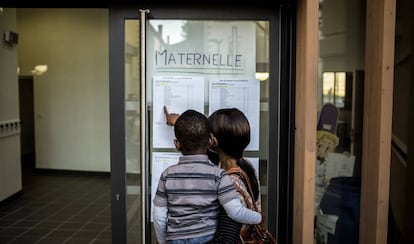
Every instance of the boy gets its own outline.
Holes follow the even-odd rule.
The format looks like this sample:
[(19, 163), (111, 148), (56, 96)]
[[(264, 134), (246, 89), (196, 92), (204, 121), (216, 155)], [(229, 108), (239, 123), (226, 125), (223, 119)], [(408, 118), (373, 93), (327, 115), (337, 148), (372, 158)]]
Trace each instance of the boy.
[(154, 228), (159, 243), (205, 243), (212, 239), (216, 230), (219, 205), (222, 205), (229, 217), (239, 222), (247, 224), (256, 224), (261, 222), (261, 214), (243, 207), (238, 194), (233, 185), (231, 178), (220, 168), (209, 161), (207, 154), (207, 150), (213, 139), (209, 127), (208, 119), (202, 114), (194, 110), (188, 110), (179, 116), (174, 126), (175, 138), (174, 142), (176, 149), (182, 153), (178, 163), (168, 168), (161, 174), (154, 202)]

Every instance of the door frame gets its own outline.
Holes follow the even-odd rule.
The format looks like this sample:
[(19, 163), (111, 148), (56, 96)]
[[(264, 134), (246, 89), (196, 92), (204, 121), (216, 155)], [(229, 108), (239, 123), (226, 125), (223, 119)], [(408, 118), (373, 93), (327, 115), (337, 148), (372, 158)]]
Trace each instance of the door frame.
[[(251, 20), (270, 20), (269, 38), (271, 42), (269, 49), (269, 57), (271, 80), (269, 84), (269, 91), (273, 95), (269, 97), (269, 108), (276, 108), (269, 111), (269, 162), (276, 162), (268, 164), (268, 174), (277, 177), (268, 177), (268, 206), (277, 206), (273, 208), (268, 208), (268, 226), (269, 230), (276, 235), (280, 243), (291, 243), (293, 207), (293, 155), (294, 133), (294, 98), (295, 30), (295, 6), (291, 4), (282, 4), (276, 7), (263, 5), (258, 7), (245, 6), (235, 7), (228, 4), (224, 4), (218, 8), (207, 5), (154, 5), (147, 6), (122, 6), (118, 5), (109, 7), (109, 61), (110, 113), (111, 193), (112, 240), (121, 243), (127, 243), (127, 226), (125, 144), (125, 124), (124, 103), (125, 99), (124, 48), (124, 19), (139, 19), (139, 9), (151, 9), (149, 17), (159, 19), (171, 19), (234, 20), (246, 19)], [(145, 218), (148, 219), (150, 208), (147, 202)]]

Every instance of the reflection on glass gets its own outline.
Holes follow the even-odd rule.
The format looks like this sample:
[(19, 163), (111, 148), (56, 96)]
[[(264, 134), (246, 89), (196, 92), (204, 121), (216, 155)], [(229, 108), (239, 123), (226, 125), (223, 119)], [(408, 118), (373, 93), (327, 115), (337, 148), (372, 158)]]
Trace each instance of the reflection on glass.
[[(254, 159), (259, 169), (259, 179), (261, 184), (262, 202), (262, 211), (265, 223), (267, 223), (267, 179), (269, 128), (269, 64), (269, 21), (217, 21), (187, 20), (158, 20), (150, 19), (148, 27), (147, 55), (147, 106), (149, 113), (149, 126), (151, 130), (158, 114), (154, 114), (153, 87), (154, 77), (167, 76), (177, 77), (181, 76), (202, 77), (205, 85), (211, 79), (254, 79), (257, 71), (265, 74), (259, 78), (260, 93), (257, 99), (260, 103), (257, 107), (258, 118), (258, 148), (246, 152), (245, 156)], [(140, 154), (139, 150), (141, 137), (140, 132), (140, 116), (139, 112), (140, 102), (140, 87), (139, 24), (139, 20), (125, 20), (125, 117), (126, 125), (125, 129), (127, 181), (128, 243), (139, 243), (141, 239), (140, 225), (143, 215), (140, 211)], [(175, 67), (171, 69), (164, 67), (156, 69), (154, 58), (154, 50), (159, 51), (160, 57), (169, 58), (162, 60), (174, 63), (187, 62), (197, 64), (195, 59), (180, 59), (184, 56), (177, 51), (184, 50), (188, 53), (195, 53), (195, 47), (207, 53), (233, 55), (240, 51), (240, 43), (247, 43), (252, 46), (247, 53), (252, 56), (246, 59), (247, 74), (243, 74), (235, 69), (217, 69), (221, 67), (213, 67), (194, 69), (185, 66)], [(174, 148), (151, 148), (149, 158), (158, 153), (176, 153)], [(202, 101), (202, 110), (207, 114), (208, 108), (208, 85), (204, 87), (206, 100)], [(151, 176), (160, 170), (157, 165), (151, 165)], [(149, 141), (153, 142), (153, 134), (150, 130)], [(170, 55), (161, 56), (167, 48)], [(154, 231), (152, 231), (151, 241), (155, 243)], [(247, 25), (249, 35), (244, 34)], [(168, 102), (168, 98), (163, 101), (156, 101), (161, 103)], [(173, 107), (169, 107), (171, 112), (176, 112)], [(156, 187), (150, 182), (149, 188)], [(217, 33), (224, 37), (219, 39)], [(196, 57), (190, 55), (186, 58)]]
[(334, 98), (334, 73), (332, 72), (324, 72), (323, 77), (323, 102), (326, 103), (333, 103), (334, 101), (333, 96)]
[(140, 184), (140, 125), (140, 96), (140, 82), (139, 39), (139, 20), (126, 20), (125, 23), (125, 122), (126, 166), (127, 194), (127, 233), (128, 243), (139, 243), (141, 239), (141, 230), (140, 226), (142, 215), (141, 211)]
[[(156, 142), (160, 140), (160, 131), (172, 128), (165, 128), (165, 119), (162, 113), (162, 105), (166, 105), (170, 112), (181, 113), (182, 107), (191, 106), (198, 109), (208, 116), (210, 110), (225, 106), (219, 104), (225, 100), (230, 103), (238, 103), (244, 106), (253, 105), (246, 100), (239, 101), (241, 97), (245, 97), (249, 90), (244, 90), (244, 85), (237, 86), (239, 96), (234, 96), (234, 89), (223, 90), (221, 99), (210, 99), (219, 93), (209, 91), (209, 85), (214, 85), (220, 80), (230, 80), (222, 84), (231, 85), (233, 81), (244, 80), (256, 80), (256, 84), (259, 89), (257, 96), (247, 96), (258, 100), (252, 104), (258, 106), (247, 113), (258, 112), (251, 122), (257, 121), (254, 128), (258, 128), (255, 135), (258, 139), (255, 148), (246, 151), (245, 156), (254, 159), (258, 169), (262, 196), (262, 211), (265, 223), (267, 223), (267, 187), (268, 183), (267, 179), (269, 128), (269, 53), (269, 21), (214, 21), (192, 20), (158, 20), (150, 19), (149, 24), (147, 44), (147, 82), (147, 104), (150, 115), (149, 128), (157, 132), (150, 131), (150, 140), (153, 144), (150, 150), (153, 155), (168, 155), (176, 152), (172, 143), (170, 148), (167, 143), (160, 144)], [(162, 163), (151, 161), (152, 177), (151, 188), (155, 188), (159, 178), (154, 173), (161, 171)], [(193, 87), (185, 84), (187, 80), (200, 81), (199, 89), (203, 94), (195, 92), (189, 92)], [(246, 54), (241, 62), (242, 68), (234, 68), (235, 60), (239, 63), (239, 58), (233, 58), (240, 53)], [(202, 98), (201, 109), (199, 101), (190, 97), (195, 94)], [(172, 142), (172, 138), (166, 138), (165, 142)], [(227, 99), (229, 95), (233, 95), (234, 99)], [(263, 76), (255, 77), (260, 72)]]
[(331, 103), (335, 104), (338, 108), (343, 108), (345, 104), (345, 100), (346, 92), (345, 87), (346, 89), (346, 73), (344, 72), (324, 72), (323, 75), (322, 85), (323, 103)]
[[(319, 57), (318, 114), (318, 125), (316, 129), (317, 140), (315, 166), (315, 235), (314, 242), (318, 244), (353, 243), (358, 243), (359, 236), (360, 192), (360, 181), (358, 170), (360, 166), (360, 158), (362, 147), (362, 135), (363, 82), (361, 74), (364, 61), (364, 34), (362, 28), (365, 19), (363, 5), (355, 2), (345, 1), (340, 4), (336, 1), (319, 1), (320, 10), (319, 25)], [(353, 21), (348, 21), (345, 17), (351, 9), (354, 14)]]
[(185, 28), (187, 21), (185, 20), (170, 20), (166, 22), (162, 20), (152, 20), (151, 19), (150, 24), (154, 30), (156, 30), (161, 37), (164, 43), (168, 45), (172, 45), (181, 42), (185, 39)]

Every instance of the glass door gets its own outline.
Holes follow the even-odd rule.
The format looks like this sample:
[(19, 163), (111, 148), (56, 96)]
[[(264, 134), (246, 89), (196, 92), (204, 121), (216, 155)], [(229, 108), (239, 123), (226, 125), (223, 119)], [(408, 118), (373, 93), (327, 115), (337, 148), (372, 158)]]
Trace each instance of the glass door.
[[(181, 113), (188, 109), (194, 109), (208, 116), (219, 108), (236, 107), (245, 113), (251, 126), (251, 141), (244, 155), (253, 163), (259, 178), (261, 193), (261, 209), (266, 226), (278, 237), (278, 222), (283, 221), (284, 229), (289, 220), (289, 172), (280, 172), (281, 168), (289, 168), (289, 150), (280, 154), (280, 143), (290, 142), (291, 134), (286, 132), (287, 137), (280, 139), (281, 126), (285, 126), (281, 119), (285, 112), (288, 116), (290, 109), (289, 78), (282, 82), (281, 78), (285, 71), (280, 64), (280, 48), (284, 41), (280, 40), (281, 24), (279, 12), (268, 9), (247, 9), (225, 6), (218, 8), (168, 8), (155, 6), (150, 8), (132, 10), (128, 9), (110, 11), (111, 146), (112, 186), (112, 229), (113, 241), (133, 243), (156, 243), (155, 235), (152, 227), (152, 202), (161, 172), (170, 165), (175, 164), (180, 155), (173, 145), (173, 128), (167, 125), (163, 109), (165, 105), (171, 113)], [(286, 89), (287, 95), (281, 95), (282, 89)], [(284, 129), (291, 130), (287, 123)]]

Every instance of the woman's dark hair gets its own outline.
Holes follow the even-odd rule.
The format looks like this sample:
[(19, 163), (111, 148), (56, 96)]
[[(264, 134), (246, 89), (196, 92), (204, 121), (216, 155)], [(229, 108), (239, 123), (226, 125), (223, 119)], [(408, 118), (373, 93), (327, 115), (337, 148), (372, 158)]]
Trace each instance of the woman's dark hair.
[[(260, 191), (255, 169), (254, 168), (249, 161), (248, 161), (243, 158), (242, 158), (238, 160), (238, 164), (241, 169), (246, 173), (249, 178), (250, 183), (252, 188), (253, 193), (254, 201), (257, 201), (259, 196)], [(247, 187), (247, 182), (245, 182), (245, 183)]]
[(250, 142), (250, 126), (248, 121), (245, 115), (241, 111), (236, 108), (226, 108), (224, 109), (219, 109), (209, 116), (208, 120), (213, 134), (216, 138), (220, 149), (227, 154), (237, 159), (241, 158), (245, 149)]
[(212, 134), (216, 137), (220, 150), (229, 155), (237, 159), (239, 167), (246, 172), (250, 180), (254, 196), (255, 201), (257, 201), (259, 193), (259, 186), (254, 169), (250, 162), (243, 159), (243, 152), (250, 142), (250, 124), (243, 112), (236, 108), (223, 108), (225, 109), (220, 109), (211, 114), (208, 118)]

